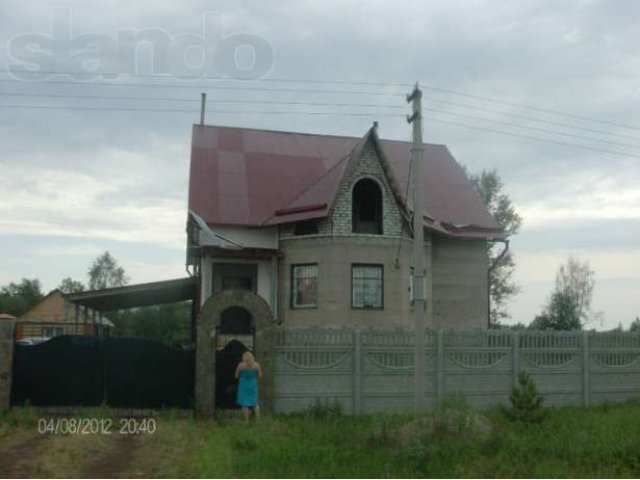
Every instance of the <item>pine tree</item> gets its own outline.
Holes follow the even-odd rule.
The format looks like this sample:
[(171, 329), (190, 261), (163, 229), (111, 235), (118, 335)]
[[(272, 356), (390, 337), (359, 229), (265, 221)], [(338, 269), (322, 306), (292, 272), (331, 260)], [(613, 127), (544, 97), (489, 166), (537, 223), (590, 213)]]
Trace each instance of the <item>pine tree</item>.
[(504, 408), (504, 412), (508, 418), (526, 423), (538, 423), (545, 419), (546, 411), (542, 405), (543, 399), (531, 377), (524, 371), (520, 371), (518, 377), (518, 387), (513, 388), (509, 398), (511, 405), (509, 408)]

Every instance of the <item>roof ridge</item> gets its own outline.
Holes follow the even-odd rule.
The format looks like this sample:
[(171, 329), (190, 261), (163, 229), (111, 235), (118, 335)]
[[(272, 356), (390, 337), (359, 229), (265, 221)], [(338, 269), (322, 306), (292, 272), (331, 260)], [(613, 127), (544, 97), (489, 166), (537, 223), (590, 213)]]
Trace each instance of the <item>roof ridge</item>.
[[(360, 140), (362, 137), (351, 135), (323, 134), (286, 130), (278, 130), (266, 128), (263, 128), (217, 125), (208, 124), (202, 125), (198, 123), (192, 125), (195, 127), (245, 130), (261, 132), (280, 133), (284, 134), (301, 135), (315, 137), (335, 138), (346, 139)], [(382, 142), (391, 142), (411, 145), (410, 141), (399, 139), (388, 139), (378, 138)], [(438, 146), (447, 148), (446, 144), (423, 142), (423, 145)]]

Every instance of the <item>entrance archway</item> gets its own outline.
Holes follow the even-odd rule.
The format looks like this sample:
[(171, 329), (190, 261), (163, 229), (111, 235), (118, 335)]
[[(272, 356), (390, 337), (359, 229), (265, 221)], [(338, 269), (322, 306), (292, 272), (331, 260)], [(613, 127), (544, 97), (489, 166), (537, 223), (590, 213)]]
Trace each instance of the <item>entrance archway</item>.
[(272, 389), (273, 379), (274, 345), (270, 332), (275, 323), (271, 310), (265, 300), (251, 291), (235, 289), (221, 291), (210, 297), (205, 303), (197, 320), (196, 381), (196, 413), (201, 417), (208, 418), (213, 416), (216, 404), (216, 355), (220, 330), (224, 322), (226, 328), (242, 329), (247, 317), (243, 310), (250, 315), (254, 331), (254, 338), (253, 350), (264, 371), (264, 376), (260, 383), (260, 403), (267, 410), (272, 410)]
[(237, 384), (235, 377), (235, 368), (242, 359), (243, 353), (248, 350), (253, 352), (254, 342), (254, 328), (252, 314), (241, 306), (230, 306), (220, 313), (220, 324), (217, 329), (216, 356), (216, 378), (215, 407), (222, 409), (233, 409), (238, 408), (236, 404)]

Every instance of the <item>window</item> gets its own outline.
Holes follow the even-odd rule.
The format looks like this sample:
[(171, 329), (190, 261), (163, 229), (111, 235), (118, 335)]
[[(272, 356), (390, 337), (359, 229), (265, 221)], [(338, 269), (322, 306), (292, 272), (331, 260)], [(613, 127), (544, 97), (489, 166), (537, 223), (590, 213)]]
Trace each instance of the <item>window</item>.
[(212, 292), (216, 293), (222, 290), (231, 289), (237, 289), (248, 290), (256, 293), (257, 275), (257, 265), (241, 263), (237, 264), (231, 263), (213, 263), (212, 282), (213, 287)]
[(352, 267), (352, 308), (359, 309), (383, 309), (383, 265), (360, 265), (354, 264)]
[(353, 189), (352, 202), (352, 233), (379, 234), (383, 234), (382, 221), (382, 193), (380, 187), (374, 180), (368, 179), (362, 179), (356, 183)]
[(51, 338), (57, 336), (64, 335), (64, 327), (43, 327), (42, 330), (42, 336), (47, 338)]
[(318, 264), (306, 264), (304, 265), (292, 265), (292, 275), (291, 308), (313, 308), (317, 307), (317, 294), (318, 272)]

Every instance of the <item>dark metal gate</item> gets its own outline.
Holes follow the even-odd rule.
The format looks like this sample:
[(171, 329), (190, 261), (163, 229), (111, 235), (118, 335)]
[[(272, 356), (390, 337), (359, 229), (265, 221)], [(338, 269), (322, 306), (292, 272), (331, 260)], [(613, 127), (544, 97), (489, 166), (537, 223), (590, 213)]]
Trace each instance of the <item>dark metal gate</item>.
[(221, 350), (216, 353), (216, 397), (216, 407), (223, 409), (235, 409), (240, 407), (236, 404), (237, 382), (235, 378), (235, 371), (236, 367), (242, 360), (243, 353), (247, 350), (244, 344), (237, 340), (232, 340)]
[(160, 408), (165, 407), (192, 408), (194, 395), (195, 351), (169, 347), (159, 342), (146, 339), (88, 337), (84, 336), (58, 336), (42, 344), (29, 346), (15, 345), (11, 399), (12, 405), (59, 406), (97, 406), (103, 404), (117, 408)]

